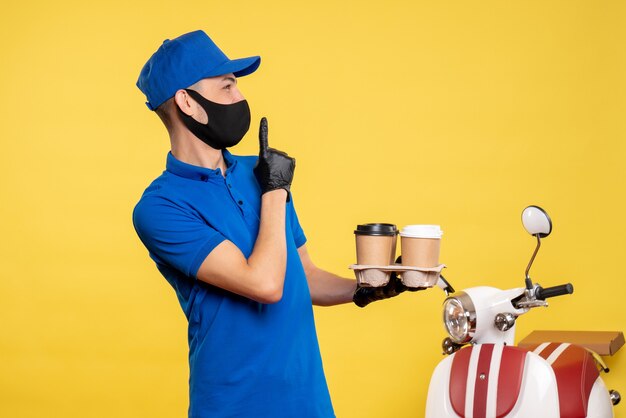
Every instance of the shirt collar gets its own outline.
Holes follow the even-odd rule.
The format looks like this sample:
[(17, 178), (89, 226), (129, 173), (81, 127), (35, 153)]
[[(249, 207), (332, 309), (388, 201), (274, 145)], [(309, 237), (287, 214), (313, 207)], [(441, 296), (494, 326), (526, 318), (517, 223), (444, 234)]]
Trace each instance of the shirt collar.
[[(167, 171), (179, 176), (190, 179), (200, 181), (208, 181), (212, 179), (218, 179), (222, 176), (220, 168), (213, 169), (192, 165), (181, 161), (174, 157), (170, 150), (167, 155), (166, 168)], [(222, 153), (227, 167), (226, 171), (226, 175), (230, 174), (235, 168), (237, 164), (236, 160), (228, 150), (224, 149)]]

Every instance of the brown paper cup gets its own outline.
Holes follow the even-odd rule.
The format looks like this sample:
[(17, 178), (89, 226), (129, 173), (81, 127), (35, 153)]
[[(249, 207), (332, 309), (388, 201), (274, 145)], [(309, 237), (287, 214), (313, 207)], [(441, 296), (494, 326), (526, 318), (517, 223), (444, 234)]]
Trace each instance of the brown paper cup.
[(402, 265), (429, 268), (439, 266), (439, 259), (441, 239), (427, 238), (419, 238), (405, 237), (401, 237), (402, 261)]
[[(424, 225), (412, 225), (404, 228), (401, 233), (402, 265), (416, 267), (431, 268), (439, 265), (439, 259), (441, 239), (441, 233), (438, 226)], [(402, 280), (405, 285), (411, 287), (431, 287), (437, 283), (439, 275), (432, 272), (407, 271), (402, 273)], [(424, 236), (415, 236), (423, 233)]]
[[(384, 236), (378, 236), (356, 235), (357, 257), (357, 264), (366, 265), (377, 265), (382, 266), (391, 264), (395, 255), (395, 249), (396, 237)], [(361, 286), (369, 286), (374, 287), (383, 286), (389, 282), (390, 272), (381, 271), (376, 269), (366, 269), (361, 272), (360, 283)]]
[[(397, 238), (395, 225), (387, 224), (368, 224), (366, 225), (359, 225), (355, 231), (356, 241), (357, 264), (364, 265), (371, 265), (386, 266), (394, 263), (395, 257)], [(357, 277), (359, 285), (367, 287), (376, 287), (383, 286), (388, 283), (390, 277), (390, 273), (376, 269), (364, 269)], [(393, 230), (393, 235), (382, 235), (382, 232), (378, 230), (380, 225), (386, 225)]]

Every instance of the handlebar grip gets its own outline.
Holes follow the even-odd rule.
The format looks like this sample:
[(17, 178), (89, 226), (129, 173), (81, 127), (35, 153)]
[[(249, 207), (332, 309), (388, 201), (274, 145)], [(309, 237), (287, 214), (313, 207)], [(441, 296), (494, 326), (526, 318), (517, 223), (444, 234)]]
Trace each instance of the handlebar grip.
[(551, 297), (559, 296), (568, 294), (572, 294), (574, 292), (574, 288), (571, 283), (567, 283), (567, 284), (546, 288), (545, 289), (539, 286), (536, 291), (536, 295), (537, 299), (544, 300)]

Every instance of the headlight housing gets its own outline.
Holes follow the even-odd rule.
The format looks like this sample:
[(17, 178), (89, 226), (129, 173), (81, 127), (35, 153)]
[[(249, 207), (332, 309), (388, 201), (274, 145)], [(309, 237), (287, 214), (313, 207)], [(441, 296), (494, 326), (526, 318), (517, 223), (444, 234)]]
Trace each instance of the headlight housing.
[(446, 330), (450, 337), (455, 343), (462, 344), (470, 342), (475, 334), (476, 330), (476, 312), (471, 298), (464, 292), (459, 292), (445, 299), (443, 307), (443, 320)]

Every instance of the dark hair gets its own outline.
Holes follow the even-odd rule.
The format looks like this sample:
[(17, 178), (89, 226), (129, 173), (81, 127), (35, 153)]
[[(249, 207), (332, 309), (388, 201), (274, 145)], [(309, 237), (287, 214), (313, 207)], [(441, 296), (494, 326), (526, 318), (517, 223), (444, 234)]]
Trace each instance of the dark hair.
[(175, 110), (173, 107), (177, 105), (174, 102), (174, 96), (160, 105), (155, 109), (155, 112), (159, 117), (165, 126), (168, 131), (170, 131), (173, 125), (173, 114)]

